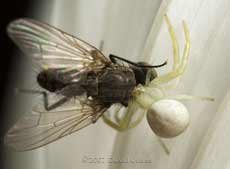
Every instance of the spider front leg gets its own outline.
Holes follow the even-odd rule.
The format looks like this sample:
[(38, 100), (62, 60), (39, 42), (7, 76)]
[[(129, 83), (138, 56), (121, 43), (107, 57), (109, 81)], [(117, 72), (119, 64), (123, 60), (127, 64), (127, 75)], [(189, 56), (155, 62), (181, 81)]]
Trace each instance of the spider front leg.
[(164, 18), (166, 22), (170, 36), (172, 41), (173, 55), (173, 70), (175, 70), (179, 63), (179, 53), (178, 49), (179, 47), (177, 39), (174, 31), (169, 19), (167, 15), (164, 15)]
[(168, 27), (170, 34), (171, 39), (172, 39), (174, 55), (174, 59), (173, 70), (170, 72), (164, 75), (158, 77), (153, 80), (150, 84), (150, 86), (153, 86), (168, 82), (178, 77), (183, 74), (186, 68), (187, 64), (188, 57), (190, 46), (189, 33), (186, 25), (184, 21), (183, 22), (183, 28), (185, 36), (185, 46), (183, 51), (183, 55), (181, 59), (182, 60), (178, 62), (179, 58), (178, 53), (178, 47), (176, 38), (172, 27), (167, 17), (168, 16), (165, 16)]
[(119, 114), (121, 109), (119, 109), (114, 112), (114, 118), (103, 115), (103, 119), (105, 123), (109, 125), (111, 127), (118, 131), (123, 131), (136, 127), (142, 120), (145, 114), (145, 112), (144, 110), (140, 112), (140, 113), (136, 120), (133, 120), (134, 114), (136, 111), (136, 103), (134, 101), (130, 101), (128, 106), (126, 110), (122, 116), (120, 118)]
[(120, 131), (122, 130), (120, 126), (119, 125), (120, 121), (119, 120), (118, 115), (121, 109), (121, 107), (119, 107), (113, 112), (114, 114), (114, 119), (115, 119), (114, 121), (112, 117), (105, 114), (101, 117), (103, 117), (103, 121), (108, 125), (114, 129)]
[(167, 99), (182, 100), (201, 100), (212, 101), (216, 100), (212, 97), (200, 96), (196, 96), (183, 94), (183, 95), (168, 96), (167, 95)]

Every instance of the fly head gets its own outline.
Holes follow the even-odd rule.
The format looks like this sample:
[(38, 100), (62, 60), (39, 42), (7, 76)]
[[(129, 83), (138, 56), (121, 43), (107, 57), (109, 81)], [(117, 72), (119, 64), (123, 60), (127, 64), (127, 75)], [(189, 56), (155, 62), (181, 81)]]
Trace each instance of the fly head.
[(157, 73), (155, 69), (153, 68), (146, 67), (144, 66), (148, 66), (150, 65), (144, 62), (138, 62), (137, 65), (139, 66), (133, 65), (131, 65), (131, 67), (135, 75), (137, 85), (138, 84), (146, 85), (145, 84), (147, 76), (148, 74), (149, 78), (150, 81), (157, 77)]

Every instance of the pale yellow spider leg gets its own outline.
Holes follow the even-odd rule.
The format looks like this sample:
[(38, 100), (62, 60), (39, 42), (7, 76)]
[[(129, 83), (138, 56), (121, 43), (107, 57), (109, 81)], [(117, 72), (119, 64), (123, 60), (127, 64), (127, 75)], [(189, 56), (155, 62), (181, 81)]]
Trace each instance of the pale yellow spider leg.
[(117, 123), (120, 123), (122, 117), (119, 117), (119, 113), (122, 108), (122, 106), (120, 107), (118, 107), (116, 113), (115, 111), (115, 116), (114, 117)]
[(108, 125), (114, 129), (119, 130), (117, 131), (122, 131), (119, 125), (108, 118), (109, 117), (103, 116), (103, 121)]
[(186, 25), (185, 21), (182, 22), (183, 26), (184, 33), (185, 39), (185, 46), (183, 50), (182, 62), (181, 65), (182, 63), (181, 68), (182, 70), (186, 70), (185, 69), (187, 65), (188, 58), (190, 47), (190, 43), (189, 32)]
[[(127, 106), (127, 111), (125, 112), (123, 117), (117, 117), (119, 119), (116, 119), (116, 117), (115, 118), (116, 122), (115, 122), (109, 118), (104, 115), (103, 118), (104, 122), (113, 128), (119, 131), (124, 131), (128, 129), (134, 128), (135, 127), (140, 123), (144, 116), (145, 112), (146, 111), (141, 112), (141, 114), (136, 121), (132, 122), (131, 121), (132, 117), (135, 112), (134, 108), (136, 103), (132, 101), (129, 104), (128, 108)], [(116, 115), (117, 113), (116, 111), (115, 117)]]
[(136, 111), (138, 103), (134, 100), (130, 100), (132, 101), (129, 101), (129, 105), (126, 112), (125, 113), (124, 118), (122, 119), (120, 124), (121, 124), (122, 127), (123, 125), (125, 129), (130, 129), (136, 127), (142, 120), (145, 114), (146, 110), (141, 110), (141, 112), (139, 112), (140, 114), (136, 120), (132, 122), (132, 120), (131, 122), (133, 116)]
[(176, 36), (170, 21), (167, 15), (165, 13), (164, 18), (165, 20), (167, 25), (170, 36), (172, 41), (173, 55), (173, 70), (175, 70), (179, 63), (179, 52), (178, 47), (179, 49), (178, 45), (179, 47)]
[(167, 155), (171, 154), (170, 153), (170, 151), (168, 147), (161, 138), (156, 135), (158, 141), (161, 146)]
[(141, 111), (140, 115), (137, 120), (133, 122), (130, 124), (129, 125), (128, 129), (129, 128), (130, 129), (135, 127), (141, 122), (144, 117), (146, 111), (142, 110), (144, 111)]
[[(125, 120), (125, 116), (124, 114), (121, 118), (119, 115), (119, 113), (122, 107), (120, 107), (116, 108), (116, 110), (114, 112), (114, 116), (115, 124), (117, 124), (117, 126), (121, 126), (122, 122), (123, 124)], [(125, 114), (127, 113), (126, 111)], [(108, 117), (107, 120), (108, 122)]]
[[(128, 129), (136, 127), (142, 120), (145, 114), (145, 111), (143, 111), (139, 114), (141, 115), (138, 117), (136, 121), (132, 122), (131, 122), (127, 128)], [(124, 121), (124, 118), (123, 117), (119, 117), (119, 113), (116, 113), (115, 116), (116, 123), (119, 124), (124, 123), (121, 121)]]
[(116, 122), (115, 122), (108, 117), (104, 114), (103, 117), (104, 122), (108, 125), (117, 130), (119, 130), (118, 127), (119, 129), (120, 118), (118, 116), (119, 112), (121, 108), (122, 107), (118, 107), (118, 109), (117, 107), (114, 113), (115, 113), (115, 118)]
[(214, 98), (210, 97), (202, 96), (196, 96), (181, 94), (183, 95), (170, 96), (166, 97), (169, 99), (184, 100), (203, 100), (210, 101), (214, 101)]
[[(132, 115), (130, 116), (126, 116), (123, 118), (119, 118), (119, 120), (115, 120), (118, 122), (118, 127), (119, 125), (120, 130), (125, 130), (129, 129), (134, 128), (141, 122), (144, 117), (146, 111), (141, 111), (139, 117), (137, 118), (138, 119), (132, 122), (130, 122), (131, 118), (130, 118)], [(126, 112), (127, 115), (131, 113), (127, 112)], [(130, 117), (129, 118), (128, 118), (126, 117)]]
[(180, 63), (176, 69), (164, 75), (158, 77), (153, 80), (150, 84), (151, 87), (153, 84), (153, 86), (168, 82), (183, 74), (185, 70), (187, 63), (188, 57), (190, 46), (189, 33), (186, 26), (185, 22), (183, 22), (183, 28), (185, 36), (185, 45), (183, 53), (182, 59)]
[(134, 127), (142, 120), (143, 116), (140, 116), (138, 119), (140, 120), (137, 120), (133, 123), (131, 123), (131, 120), (133, 115), (136, 111), (136, 106), (134, 105), (138, 104), (133, 100), (130, 100), (126, 111), (124, 115), (119, 124), (121, 129), (126, 130)]
[[(176, 68), (179, 64), (179, 59), (180, 61), (179, 54), (179, 47), (177, 39), (172, 25), (167, 15), (165, 13), (164, 18), (165, 20), (167, 25), (171, 40), (172, 40), (173, 56), (173, 70), (177, 69)], [(176, 88), (180, 80), (179, 77), (176, 79), (175, 79), (174, 83), (167, 86), (165, 87), (168, 89), (172, 89)]]
[(115, 119), (117, 123), (120, 123), (122, 118), (120, 116), (119, 118), (119, 113), (116, 113), (115, 115)]

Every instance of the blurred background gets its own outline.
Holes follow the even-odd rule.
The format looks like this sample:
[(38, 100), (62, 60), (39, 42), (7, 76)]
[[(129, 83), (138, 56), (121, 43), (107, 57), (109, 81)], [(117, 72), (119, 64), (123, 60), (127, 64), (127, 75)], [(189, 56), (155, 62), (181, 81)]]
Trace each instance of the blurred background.
[[(61, 169), (65, 168), (72, 169), (91, 169), (95, 168), (106, 169), (137, 169), (141, 168), (150, 169), (183, 169), (187, 168), (198, 169), (230, 168), (229, 158), (230, 154), (230, 127), (229, 123), (230, 119), (230, 59), (229, 55), (230, 51), (229, 43), (230, 39), (230, 1), (226, 0), (217, 1), (211, 0), (191, 0), (187, 1), (179, 0), (175, 1), (167, 0), (147, 0), (143, 1), (137, 0), (99, 0), (74, 0), (64, 1), (60, 0), (40, 1), (35, 0), (15, 2), (8, 0), (5, 5), (1, 5), (1, 53), (2, 58), (1, 65), (1, 88), (2, 92), (1, 111), (1, 142), (5, 132), (11, 127), (20, 115), (28, 111), (32, 103), (30, 96), (15, 95), (13, 91), (14, 87), (25, 86), (31, 81), (28, 71), (30, 65), (24, 59), (23, 55), (6, 36), (6, 26), (11, 20), (21, 17), (29, 17), (48, 23), (82, 39), (97, 47), (104, 43), (102, 52), (107, 56), (111, 53), (133, 61), (146, 61), (153, 64), (158, 64), (168, 59), (168, 65), (158, 70), (159, 75), (172, 70), (172, 45), (166, 25), (162, 16), (167, 13), (174, 27), (179, 44), (180, 53), (182, 53), (184, 42), (184, 36), (182, 28), (182, 19), (186, 22), (190, 33), (191, 47), (187, 70), (182, 77), (177, 89), (172, 91), (173, 94), (184, 94), (210, 96), (215, 98), (215, 102), (208, 102), (196, 100), (183, 102), (188, 107), (191, 117), (190, 127), (181, 135), (172, 139), (164, 139), (171, 152), (168, 156), (164, 151), (144, 118), (140, 125), (131, 130), (121, 133), (115, 131), (100, 120), (95, 124), (42, 148), (28, 152), (18, 153), (2, 146), (2, 161), (5, 169)], [(8, 13), (2, 13), (3, 9), (7, 9)], [(101, 161), (97, 159), (106, 159)]]

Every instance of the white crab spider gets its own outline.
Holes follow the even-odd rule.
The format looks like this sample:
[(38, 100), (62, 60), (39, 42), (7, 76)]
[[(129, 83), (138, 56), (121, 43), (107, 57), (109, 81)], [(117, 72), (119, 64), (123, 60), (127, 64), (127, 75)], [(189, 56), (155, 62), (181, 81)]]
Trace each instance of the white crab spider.
[(176, 37), (171, 24), (166, 14), (165, 18), (168, 28), (173, 44), (173, 67), (172, 71), (156, 78), (149, 83), (148, 85), (139, 87), (138, 86), (136, 90), (140, 93), (136, 98), (137, 102), (144, 108), (148, 110), (147, 115), (147, 119), (149, 124), (152, 129), (158, 136), (166, 138), (174, 137), (178, 135), (184, 131), (187, 127), (189, 123), (189, 114), (187, 108), (181, 103), (177, 100), (193, 99), (214, 100), (211, 98), (185, 95), (169, 96), (162, 90), (161, 85), (170, 81), (182, 75), (186, 69), (189, 52), (190, 46), (189, 33), (186, 25), (183, 20), (183, 28), (185, 36), (185, 45), (181, 59), (181, 61), (178, 52), (178, 45)]
[[(183, 27), (185, 38), (185, 45), (182, 57), (179, 57), (178, 47), (178, 43), (172, 26), (166, 14), (164, 17), (167, 25), (172, 42), (173, 52), (173, 66), (172, 71), (160, 76), (159, 76), (151, 81), (149, 81), (152, 72), (150, 70), (149, 75), (146, 80), (148, 83), (144, 86), (141, 85), (137, 86), (133, 92), (133, 97), (130, 101), (126, 113), (124, 113), (122, 117), (119, 114), (119, 108), (115, 113), (113, 121), (111, 117), (103, 116), (104, 121), (111, 126), (117, 130), (122, 131), (137, 126), (143, 118), (146, 111), (142, 111), (137, 119), (133, 121), (133, 117), (137, 108), (137, 103), (142, 109), (147, 110), (147, 120), (151, 128), (155, 134), (161, 137), (166, 138), (174, 137), (182, 133), (187, 127), (189, 123), (189, 113), (186, 107), (180, 102), (177, 100), (184, 100), (195, 99), (208, 100), (212, 101), (213, 98), (197, 96), (182, 95), (170, 96), (166, 94), (162, 85), (181, 76), (184, 72), (186, 68), (187, 64), (190, 46), (189, 32), (186, 25), (183, 20)], [(161, 144), (164, 148), (166, 152), (169, 152), (165, 144), (161, 140)]]

